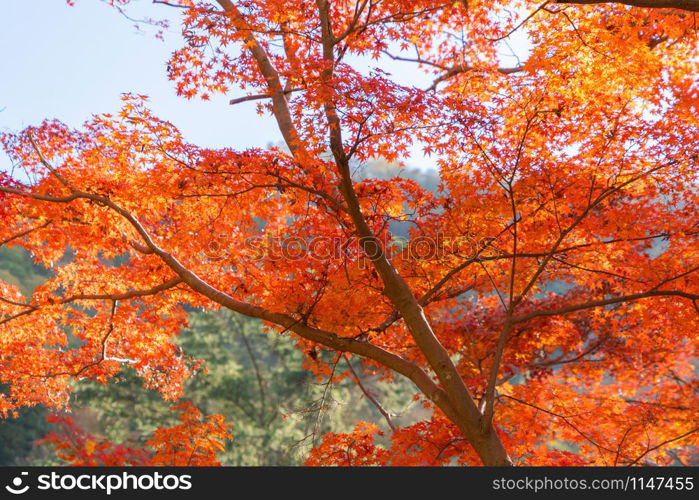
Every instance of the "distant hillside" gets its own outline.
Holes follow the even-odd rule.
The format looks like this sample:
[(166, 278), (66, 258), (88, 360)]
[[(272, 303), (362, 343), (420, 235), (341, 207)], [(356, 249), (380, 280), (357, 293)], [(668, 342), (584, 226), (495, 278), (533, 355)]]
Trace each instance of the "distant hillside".
[[(0, 419), (0, 465), (28, 465), (30, 452), (35, 449), (34, 441), (45, 435), (49, 428), (45, 421), (47, 410), (42, 407), (35, 407), (19, 411), (19, 418)], [(0, 247), (0, 281), (18, 286), (26, 296), (30, 296), (34, 289), (48, 278), (50, 274), (46, 269), (33, 263), (30, 254), (20, 247)], [(0, 392), (7, 389), (0, 384)]]
[(35, 288), (42, 283), (50, 276), (50, 272), (40, 266), (33, 263), (31, 257), (27, 251), (19, 247), (8, 248), (6, 247), (0, 247), (0, 281), (19, 286), (23, 293), (29, 297)]
[(439, 182), (439, 172), (433, 169), (422, 169), (409, 166), (401, 167), (393, 163), (389, 163), (382, 160), (371, 160), (362, 165), (354, 167), (354, 175), (356, 179), (361, 179), (374, 178), (383, 180), (398, 177), (412, 180), (428, 191), (436, 193)]

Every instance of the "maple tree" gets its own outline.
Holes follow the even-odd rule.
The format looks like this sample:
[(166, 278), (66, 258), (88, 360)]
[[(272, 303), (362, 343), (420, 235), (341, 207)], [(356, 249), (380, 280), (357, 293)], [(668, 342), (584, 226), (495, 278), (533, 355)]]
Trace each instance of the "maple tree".
[[(698, 110), (696, 1), (572, 1), (298, 0), (172, 1), (162, 7), (180, 9), (185, 45), (172, 56), (167, 72), (182, 97), (203, 98), (241, 88), (247, 94), (230, 102), (255, 101), (275, 118), (287, 148), (237, 150), (201, 148), (186, 142), (174, 126), (149, 112), (145, 96), (125, 95), (121, 113), (97, 115), (77, 131), (53, 120), (1, 138), (5, 149), (30, 180), (2, 179), (1, 243), (25, 246), (54, 276), (26, 299), (16, 287), (0, 284), (0, 381), (11, 387), (0, 399), (0, 413), (38, 404), (61, 408), (68, 404), (71, 380), (88, 378), (106, 383), (127, 363), (166, 398), (177, 399), (184, 380), (201, 367), (174, 346), (171, 338), (188, 323), (186, 307), (223, 308), (264, 320), (273, 330), (296, 335), (308, 368), (320, 377), (360, 379), (340, 359), (359, 358), (366, 369), (380, 378), (408, 377), (432, 417), (407, 427), (394, 427), (386, 443), (374, 425), (361, 423), (351, 434), (327, 434), (308, 464), (444, 464), (529, 465), (695, 463), (698, 443), (696, 357), (699, 317)], [(405, 179), (354, 179), (352, 166), (374, 158), (402, 161), (415, 143), (436, 160), (442, 177), (438, 194)], [(388, 59), (418, 68), (434, 77), (428, 89), (403, 84), (378, 65)], [(503, 67), (498, 54), (503, 41), (517, 32), (525, 33), (531, 45), (525, 62)], [(400, 221), (411, 226), (408, 243), (393, 238), (391, 224)], [(334, 364), (318, 356), (318, 349), (336, 352)], [(122, 10), (129, 1), (110, 2)]]

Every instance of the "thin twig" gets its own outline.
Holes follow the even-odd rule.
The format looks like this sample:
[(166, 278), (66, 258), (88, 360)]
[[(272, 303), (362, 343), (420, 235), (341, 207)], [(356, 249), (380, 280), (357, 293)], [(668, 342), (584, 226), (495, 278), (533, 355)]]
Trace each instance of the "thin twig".
[(353, 367), (348, 357), (343, 354), (343, 358), (344, 358), (347, 364), (357, 383), (361, 390), (370, 402), (374, 405), (384, 418), (392, 431), (396, 431), (396, 426), (392, 420), (391, 415), (382, 405), (378, 400), (364, 385), (356, 372)]

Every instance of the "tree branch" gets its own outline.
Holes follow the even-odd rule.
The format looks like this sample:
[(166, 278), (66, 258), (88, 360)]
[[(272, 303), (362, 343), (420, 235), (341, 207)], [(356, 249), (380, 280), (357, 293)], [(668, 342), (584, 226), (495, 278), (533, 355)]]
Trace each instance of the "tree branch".
[(395, 432), (396, 427), (392, 420), (391, 416), (377, 399), (364, 385), (356, 372), (347, 356), (343, 356), (348, 366), (358, 385), (363, 393), (372, 404), (374, 405), (384, 418), (388, 425), (391, 430)]
[[(267, 93), (263, 93), (259, 94), (256, 94), (242, 97), (229, 100), (229, 105), (235, 105), (243, 102), (247, 102), (252, 101), (272, 98), (273, 96)], [(295, 89), (290, 89), (282, 91), (286, 95), (291, 93), (306, 90), (302, 88), (297, 88)]]
[(473, 447), (485, 465), (512, 465), (501, 441), (492, 426), (484, 432), (481, 426), (481, 414), (470, 392), (445, 348), (438, 340), (420, 304), (410, 288), (389, 259), (364, 216), (352, 180), (348, 157), (344, 149), (342, 134), (342, 125), (335, 106), (335, 92), (332, 80), (335, 63), (334, 45), (336, 41), (333, 35), (330, 17), (330, 6), (327, 0), (316, 0), (322, 35), (322, 50), (325, 67), (321, 73), (321, 77), (325, 115), (328, 123), (330, 147), (341, 181), (340, 186), (350, 216), (360, 240), (362, 251), (370, 259), (384, 286), (384, 292), (403, 318), (414, 341), (434, 371), (456, 413), (457, 419), (453, 420)]
[(699, 428), (695, 428), (679, 436), (664, 441), (648, 449), (643, 453), (633, 460), (626, 465), (630, 466), (637, 463), (644, 457), (648, 454), (659, 449), (664, 446), (671, 443), (679, 441), (693, 434), (699, 430)]
[(50, 225), (53, 221), (49, 220), (41, 225), (21, 232), (17, 234), (13, 235), (9, 237), (4, 240), (0, 241), (0, 247), (5, 245), (13, 241), (29, 234), (37, 230), (42, 229)]
[(481, 69), (476, 68), (467, 64), (460, 64), (450, 68), (443, 74), (436, 78), (427, 90), (432, 92), (441, 83), (459, 74), (476, 71), (493, 71), (505, 75), (511, 75), (525, 70), (525, 66), (509, 67), (500, 67), (493, 70)]
[(560, 4), (578, 4), (583, 5), (606, 4), (613, 3), (645, 8), (666, 8), (684, 10), (695, 12), (699, 12), (699, 0), (556, 0), (555, 3)]
[(261, 74), (266, 79), (272, 104), (272, 110), (287, 146), (293, 155), (298, 158), (305, 156), (301, 141), (293, 123), (280, 76), (264, 48), (252, 33), (251, 29), (244, 20), (242, 14), (231, 0), (216, 0), (226, 13), (230, 14), (232, 23), (237, 30), (244, 33), (246, 43), (256, 61)]
[[(231, 296), (215, 288), (184, 266), (178, 259), (157, 245), (149, 234), (135, 216), (108, 198), (78, 190), (68, 197), (55, 197), (23, 192), (12, 188), (0, 187), (0, 191), (27, 196), (38, 200), (57, 203), (68, 203), (76, 199), (87, 199), (102, 205), (119, 214), (131, 224), (144, 241), (145, 245), (179, 276), (180, 280), (194, 290), (212, 301), (240, 314), (264, 320), (289, 330), (308, 340), (319, 343), (340, 352), (349, 352), (372, 359), (411, 380), (429, 400), (433, 402), (451, 419), (458, 420), (457, 414), (443, 389), (439, 388), (429, 376), (416, 364), (369, 343), (338, 336), (333, 333), (302, 324), (297, 320), (285, 314), (272, 312), (258, 306), (235, 299)], [(20, 312), (20, 315), (29, 314), (32, 310)]]
[(512, 324), (525, 322), (537, 317), (554, 316), (562, 315), (586, 309), (626, 302), (630, 302), (650, 297), (667, 296), (675, 296), (685, 298), (694, 301), (699, 301), (699, 294), (695, 294), (679, 291), (665, 291), (654, 290), (646, 292), (605, 299), (597, 300), (546, 311), (537, 311), (512, 318)]

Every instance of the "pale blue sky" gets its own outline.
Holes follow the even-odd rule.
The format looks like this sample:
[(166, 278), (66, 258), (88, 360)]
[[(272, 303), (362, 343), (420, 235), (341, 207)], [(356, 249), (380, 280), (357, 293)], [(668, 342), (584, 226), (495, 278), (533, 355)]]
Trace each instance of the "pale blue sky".
[[(163, 41), (156, 38), (148, 25), (140, 30), (113, 9), (97, 0), (77, 0), (75, 7), (69, 7), (64, 0), (0, 0), (0, 59), (3, 63), (0, 84), (0, 131), (17, 131), (26, 126), (40, 123), (44, 118), (56, 118), (76, 128), (95, 113), (112, 112), (119, 108), (121, 92), (132, 92), (150, 96), (150, 107), (158, 116), (174, 123), (189, 141), (207, 147), (262, 147), (282, 140), (271, 117), (257, 115), (255, 103), (245, 103), (230, 107), (227, 100), (244, 94), (234, 90), (227, 96), (214, 96), (211, 101), (187, 100), (176, 96), (173, 85), (166, 77), (165, 66), (170, 54), (180, 46), (178, 9), (152, 4), (150, 0), (132, 0), (127, 12), (133, 17), (171, 18), (171, 26)], [(383, 68), (394, 72), (400, 81), (422, 86), (428, 81), (415, 66), (382, 61)], [(429, 159), (423, 158), (416, 144), (410, 164), (426, 167), (435, 164)], [(0, 169), (7, 168), (9, 163), (5, 156), (0, 156)]]
[(232, 107), (226, 103), (231, 96), (216, 96), (210, 101), (188, 101), (176, 96), (173, 85), (166, 77), (165, 65), (170, 55), (181, 44), (177, 22), (178, 10), (150, 4), (150, 0), (135, 1), (129, 12), (132, 16), (172, 17), (174, 22), (164, 41), (156, 39), (147, 26), (140, 34), (134, 24), (97, 0), (78, 0), (77, 5), (71, 8), (62, 0), (1, 0), (0, 56), (2, 71), (0, 84), (0, 130), (17, 130), (47, 118), (57, 118), (72, 126), (80, 126), (91, 114), (117, 110), (120, 104), (120, 94), (126, 91), (150, 95), (150, 106), (159, 116), (175, 123), (189, 140), (203, 146), (263, 146), (281, 139), (270, 118), (257, 116), (254, 104), (245, 104)]

